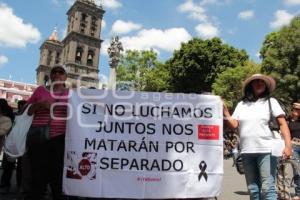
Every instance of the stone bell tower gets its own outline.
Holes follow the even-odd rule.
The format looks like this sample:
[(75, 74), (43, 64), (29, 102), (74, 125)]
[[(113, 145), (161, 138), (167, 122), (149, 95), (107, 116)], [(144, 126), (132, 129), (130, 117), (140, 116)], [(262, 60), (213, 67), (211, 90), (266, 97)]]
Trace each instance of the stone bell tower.
[(100, 38), (102, 20), (104, 12), (105, 12), (101, 6), (96, 5), (94, 0), (76, 0), (67, 13), (68, 16), (67, 33), (66, 37), (60, 42), (57, 37), (55, 29), (55, 41), (52, 36), (41, 45), (41, 55), (39, 67), (37, 69), (37, 83), (40, 85), (44, 85), (49, 78), (49, 73), (52, 66), (57, 63), (65, 65), (68, 71), (68, 77), (67, 81), (74, 87), (94, 87), (98, 88), (99, 82), (98, 73), (99, 75), (99, 64), (100, 50), (102, 41)]
[(100, 38), (102, 20), (104, 12), (101, 6), (97, 6), (93, 0), (77, 0), (67, 13), (68, 17), (68, 21), (67, 34), (63, 41), (63, 62), (66, 66), (68, 70), (68, 75), (69, 81), (74, 85), (79, 78), (80, 80), (80, 85), (84, 87), (98, 87), (99, 81), (98, 75), (99, 71), (98, 67), (99, 63), (100, 50), (102, 41)]
[(50, 81), (50, 71), (52, 66), (56, 64), (61, 64), (62, 62), (63, 43), (59, 40), (57, 36), (57, 32), (56, 28), (55, 28), (50, 37), (45, 41), (43, 43), (40, 48), (40, 59), (38, 68), (36, 69), (37, 73), (37, 84), (40, 85), (47, 85)]

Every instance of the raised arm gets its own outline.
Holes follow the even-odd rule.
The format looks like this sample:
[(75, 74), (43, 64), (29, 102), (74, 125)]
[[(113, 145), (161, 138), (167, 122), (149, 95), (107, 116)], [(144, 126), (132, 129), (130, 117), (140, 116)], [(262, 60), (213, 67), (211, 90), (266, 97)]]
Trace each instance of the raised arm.
[(238, 120), (232, 118), (230, 113), (226, 105), (223, 103), (223, 111), (224, 119), (229, 125), (232, 129), (236, 129), (238, 126)]

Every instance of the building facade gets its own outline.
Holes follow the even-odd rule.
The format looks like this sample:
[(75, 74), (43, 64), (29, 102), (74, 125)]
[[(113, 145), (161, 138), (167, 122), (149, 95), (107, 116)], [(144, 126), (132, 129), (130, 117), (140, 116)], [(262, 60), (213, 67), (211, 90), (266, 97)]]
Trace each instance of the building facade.
[(18, 82), (10, 80), (0, 79), (0, 98), (3, 98), (7, 100), (10, 106), (11, 106), (16, 109), (17, 107), (17, 102), (20, 100), (27, 100), (31, 96), (34, 91), (38, 86), (33, 84), (29, 84), (21, 82)]
[(99, 88), (99, 63), (101, 44), (103, 40), (100, 39), (101, 27), (104, 11), (102, 7), (95, 4), (94, 0), (76, 0), (67, 13), (68, 17), (67, 34), (65, 38), (61, 41), (58, 39), (56, 29), (50, 36), (40, 47), (40, 59), (38, 68), (36, 69), (37, 75), (37, 85), (47, 85), (49, 81), (50, 73), (51, 68), (56, 64), (61, 64), (65, 65), (68, 71), (68, 77), (67, 82), (73, 87), (92, 87)]

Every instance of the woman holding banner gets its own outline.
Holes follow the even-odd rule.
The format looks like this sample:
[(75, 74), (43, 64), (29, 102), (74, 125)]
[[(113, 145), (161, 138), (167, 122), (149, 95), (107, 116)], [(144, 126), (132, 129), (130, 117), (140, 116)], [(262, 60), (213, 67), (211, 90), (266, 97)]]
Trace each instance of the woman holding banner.
[(30, 162), (32, 178), (32, 185), (29, 193), (25, 198), (25, 200), (37, 200), (44, 199), (44, 195), (48, 184), (50, 184), (52, 195), (54, 200), (63, 200), (62, 189), (62, 180), (64, 157), (64, 144), (67, 113), (67, 105), (68, 90), (65, 85), (67, 75), (65, 67), (61, 65), (54, 65), (50, 73), (51, 85), (47, 87), (42, 86), (38, 87), (27, 102), (27, 104), (31, 104), (28, 113), (30, 115), (34, 114), (34, 118), (30, 129), (27, 136), (27, 140), (28, 154)]
[(272, 77), (260, 74), (255, 74), (248, 78), (244, 81), (242, 90), (244, 95), (242, 101), (240, 101), (231, 116), (226, 106), (224, 104), (224, 116), (231, 128), (238, 128), (240, 136), (240, 145), (247, 185), (250, 195), (250, 200), (273, 200), (277, 199), (275, 184), (276, 169), (277, 163), (277, 159), (273, 143), (273, 134), (268, 125), (270, 117), (269, 99), (270, 101), (274, 117), (276, 117), (278, 123), (285, 143), (285, 147), (282, 151), (282, 157), (289, 157), (292, 152), (290, 134), (287, 123), (285, 119), (285, 113), (281, 108), (277, 100), (269, 97), (270, 93), (275, 89), (275, 81)]

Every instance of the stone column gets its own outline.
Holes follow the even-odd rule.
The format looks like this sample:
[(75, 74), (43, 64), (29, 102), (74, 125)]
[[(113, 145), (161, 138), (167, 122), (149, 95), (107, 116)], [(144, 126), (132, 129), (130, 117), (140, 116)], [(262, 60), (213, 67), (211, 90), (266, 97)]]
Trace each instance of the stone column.
[(108, 89), (115, 90), (116, 88), (116, 69), (120, 60), (121, 56), (121, 51), (123, 51), (123, 47), (121, 42), (119, 41), (119, 37), (117, 36), (115, 37), (113, 37), (111, 41), (110, 46), (107, 51), (110, 59), (109, 63), (110, 67), (110, 73), (109, 80)]

